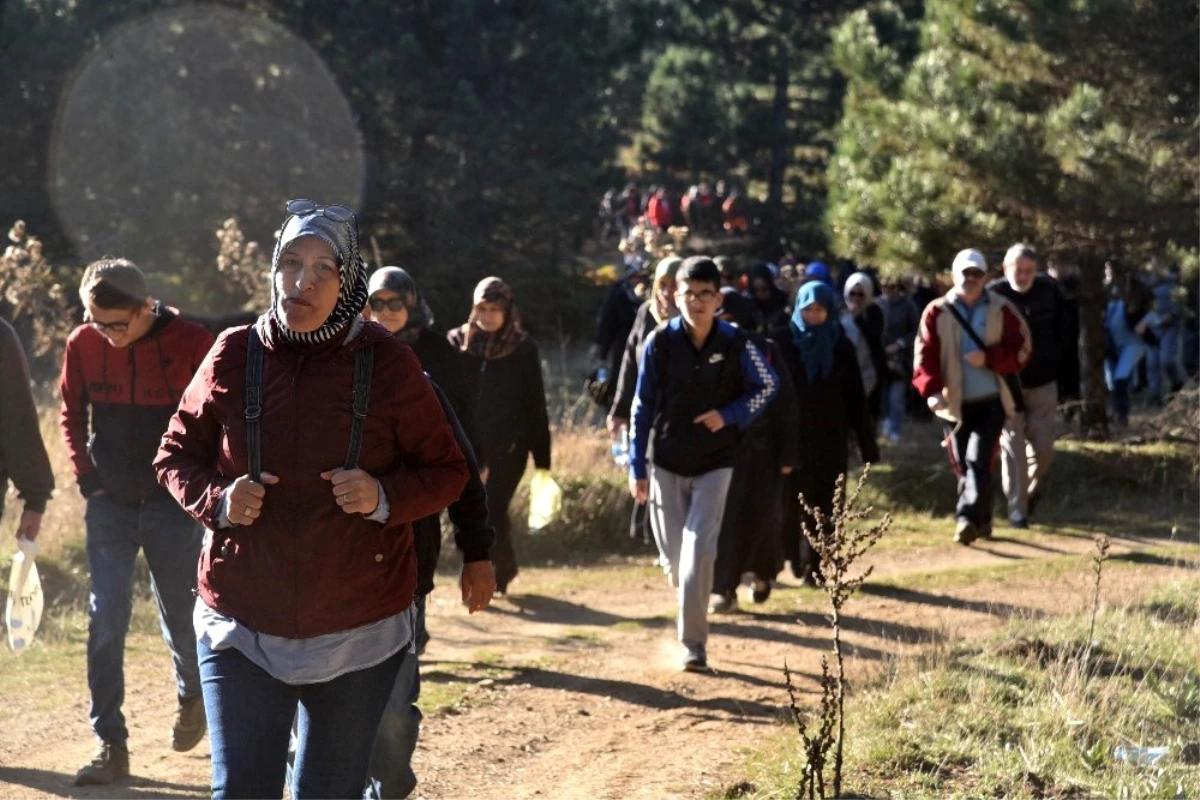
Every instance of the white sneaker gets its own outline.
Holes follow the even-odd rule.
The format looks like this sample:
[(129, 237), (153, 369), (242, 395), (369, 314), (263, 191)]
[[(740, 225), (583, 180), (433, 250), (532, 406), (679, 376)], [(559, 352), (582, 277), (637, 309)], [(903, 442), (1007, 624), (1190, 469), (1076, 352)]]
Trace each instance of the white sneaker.
[(736, 593), (731, 593), (728, 595), (723, 595), (714, 593), (710, 597), (710, 601), (708, 605), (708, 612), (716, 614), (724, 614), (736, 612), (738, 607)]

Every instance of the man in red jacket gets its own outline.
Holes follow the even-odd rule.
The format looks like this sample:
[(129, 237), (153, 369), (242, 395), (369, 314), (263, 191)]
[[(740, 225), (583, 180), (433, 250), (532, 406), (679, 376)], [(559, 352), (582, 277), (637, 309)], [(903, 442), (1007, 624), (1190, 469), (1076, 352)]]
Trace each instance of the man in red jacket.
[(131, 592), (137, 553), (143, 549), (150, 571), (164, 638), (173, 656), (179, 702), (171, 735), (172, 748), (180, 752), (192, 749), (203, 737), (206, 727), (192, 621), (197, 562), (203, 539), (201, 527), (157, 484), (152, 464), (160, 440), (184, 390), (214, 340), (208, 330), (148, 297), (143, 274), (131, 261), (107, 257), (88, 266), (79, 291), (86, 310), (85, 322), (68, 338), (61, 377), (61, 427), (81, 492), (88, 501), (85, 518), (91, 587), (89, 601), (88, 680), (91, 697), (90, 720), (100, 744), (94, 759), (77, 773), (76, 785), (108, 784), (129, 774), (128, 734), (121, 708), (124, 697), (123, 654), (132, 609)]
[(986, 288), (987, 262), (978, 250), (963, 250), (955, 257), (952, 268), (954, 286), (946, 295), (931, 302), (924, 310), (915, 344), (913, 384), (932, 410), (944, 423), (948, 451), (958, 484), (955, 541), (966, 546), (978, 538), (992, 536), (992, 468), (1005, 419), (1020, 410), (1019, 384), (1005, 376), (1016, 376), (1030, 360), (1032, 349), (1029, 329), (1019, 310), (1001, 295)]

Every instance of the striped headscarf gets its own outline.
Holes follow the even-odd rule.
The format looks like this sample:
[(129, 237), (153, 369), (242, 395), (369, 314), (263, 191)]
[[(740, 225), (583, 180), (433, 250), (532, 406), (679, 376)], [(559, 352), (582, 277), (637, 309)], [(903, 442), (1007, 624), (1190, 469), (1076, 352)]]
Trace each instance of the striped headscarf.
[[(283, 339), (296, 344), (311, 345), (324, 343), (332, 339), (359, 316), (367, 300), (367, 271), (359, 250), (357, 223), (354, 218), (343, 224), (325, 216), (319, 211), (305, 215), (289, 215), (282, 228), (272, 258), (272, 289), (271, 306), (266, 316), (272, 321)], [(321, 327), (311, 332), (297, 332), (287, 326), (285, 316), (278, 311), (280, 298), (275, 287), (274, 274), (278, 269), (280, 258), (289, 245), (304, 236), (313, 236), (322, 240), (332, 248), (339, 268), (340, 292), (335, 306)]]

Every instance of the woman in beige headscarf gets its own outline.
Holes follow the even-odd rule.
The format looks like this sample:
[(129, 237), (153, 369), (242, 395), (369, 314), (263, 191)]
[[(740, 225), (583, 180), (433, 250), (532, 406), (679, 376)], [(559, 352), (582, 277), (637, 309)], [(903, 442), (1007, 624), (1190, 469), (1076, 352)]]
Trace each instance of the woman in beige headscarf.
[(475, 414), (480, 450), (486, 463), (479, 464), (486, 480), (489, 516), (496, 534), (491, 553), (496, 575), (496, 592), (503, 594), (518, 571), (512, 540), (509, 506), (532, 453), (536, 469), (551, 468), (551, 442), (540, 358), (536, 344), (523, 328), (520, 314), (509, 286), (501, 278), (487, 277), (475, 287), (472, 309), (467, 322), (447, 334), (461, 357), (469, 395), (474, 399)]

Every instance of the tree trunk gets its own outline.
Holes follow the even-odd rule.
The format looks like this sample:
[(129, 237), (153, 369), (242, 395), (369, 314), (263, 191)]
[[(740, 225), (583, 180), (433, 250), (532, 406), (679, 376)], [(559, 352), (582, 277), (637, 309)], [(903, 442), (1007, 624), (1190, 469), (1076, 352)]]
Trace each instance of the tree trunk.
[(1079, 352), (1082, 402), (1080, 421), (1080, 433), (1086, 437), (1091, 433), (1107, 439), (1109, 432), (1106, 408), (1108, 393), (1104, 374), (1105, 336), (1104, 317), (1107, 297), (1104, 286), (1104, 259), (1095, 253), (1086, 253), (1081, 256), (1079, 262), (1080, 273), (1079, 298), (1080, 328)]
[(764, 237), (770, 250), (778, 247), (782, 234), (783, 220), (783, 189), (789, 154), (789, 140), (787, 128), (789, 79), (790, 75), (789, 46), (787, 41), (780, 40), (775, 75), (771, 126), (772, 134), (771, 162), (768, 180), (768, 194), (764, 217)]

